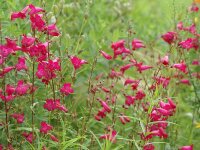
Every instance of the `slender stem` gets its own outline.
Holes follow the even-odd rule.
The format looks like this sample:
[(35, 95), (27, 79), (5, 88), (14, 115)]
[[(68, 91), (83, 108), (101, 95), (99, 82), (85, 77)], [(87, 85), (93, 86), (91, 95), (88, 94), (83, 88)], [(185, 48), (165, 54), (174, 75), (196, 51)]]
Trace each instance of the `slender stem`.
[[(33, 90), (31, 98), (32, 112), (32, 126), (33, 138), (34, 136), (34, 112), (33, 108), (34, 104), (34, 92)], [(34, 81), (35, 83), (35, 62), (33, 59), (32, 70), (32, 91), (35, 85)]]

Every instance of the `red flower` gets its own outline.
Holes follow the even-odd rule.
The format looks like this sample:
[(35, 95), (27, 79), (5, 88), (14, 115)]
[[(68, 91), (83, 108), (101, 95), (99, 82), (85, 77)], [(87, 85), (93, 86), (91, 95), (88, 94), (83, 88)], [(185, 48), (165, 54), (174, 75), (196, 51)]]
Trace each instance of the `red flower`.
[(193, 150), (193, 145), (188, 145), (190, 146), (183, 146), (178, 149), (180, 150)]
[(122, 107), (127, 108), (127, 106), (133, 105), (136, 99), (134, 96), (125, 96), (126, 98), (125, 103), (126, 104)]
[(163, 87), (164, 88), (166, 88), (169, 84), (170, 80), (169, 76), (168, 78), (162, 77), (154, 77), (155, 81), (156, 79), (156, 84), (159, 85), (161, 84)]
[(182, 61), (182, 62), (178, 64), (174, 64), (173, 67), (179, 70), (184, 73), (187, 73), (187, 67), (184, 61)]
[(23, 132), (22, 134), (28, 142), (32, 143), (34, 139), (33, 134), (32, 132), (28, 133), (27, 132)]
[(160, 59), (160, 63), (161, 63), (166, 66), (169, 65), (169, 56), (168, 55), (164, 56), (164, 57)]
[(125, 40), (122, 40), (112, 43), (111, 47), (114, 51), (115, 50), (119, 49), (124, 48)]
[(39, 31), (43, 31), (45, 28), (45, 22), (42, 18), (42, 15), (36, 14), (30, 16), (31, 26), (32, 28), (38, 30)]
[(20, 124), (24, 122), (24, 114), (17, 114), (15, 113), (10, 116), (17, 120), (17, 123)]
[(48, 111), (52, 111), (56, 109), (56, 105), (54, 101), (55, 100), (50, 99), (46, 99), (46, 103), (43, 105), (44, 109), (47, 109)]
[(137, 69), (137, 72), (138, 70), (141, 74), (142, 72), (143, 71), (153, 68), (152, 66), (144, 65), (142, 64), (144, 63), (139, 63), (135, 64), (135, 65)]
[(104, 101), (100, 100), (101, 105), (109, 114), (111, 111), (111, 109), (108, 104)]
[(175, 32), (167, 32), (167, 33), (161, 36), (163, 40), (169, 44), (172, 44), (177, 38), (177, 33)]
[(65, 83), (61, 89), (60, 88), (60, 92), (66, 95), (67, 96), (72, 93), (74, 93), (74, 91), (71, 87), (71, 83)]
[(40, 132), (44, 134), (47, 134), (51, 129), (52, 131), (53, 127), (45, 122), (43, 120), (40, 125), (41, 125)]
[(101, 50), (99, 51), (105, 59), (110, 60), (112, 59), (112, 56), (111, 56), (105, 52)]
[(71, 56), (70, 58), (71, 62), (73, 65), (75, 70), (79, 69), (82, 65), (87, 63), (87, 61), (81, 59), (75, 56)]
[(3, 145), (0, 144), (0, 150), (3, 150)]
[(55, 24), (50, 24), (52, 25), (48, 25), (45, 30), (46, 30), (49, 35), (54, 36), (59, 36), (60, 34), (58, 29)]
[(117, 142), (116, 141), (116, 138), (117, 132), (114, 130), (108, 134), (103, 134), (105, 135), (100, 136), (100, 139), (105, 139), (111, 141), (113, 143)]
[(33, 37), (27, 37), (26, 35), (22, 35), (22, 41), (21, 39), (22, 48), (26, 48), (32, 46), (34, 44), (35, 40), (35, 38)]
[(183, 49), (187, 49), (188, 50), (194, 48), (196, 50), (199, 48), (198, 41), (196, 38), (189, 38), (184, 41), (179, 42), (179, 44)]
[(120, 69), (120, 70), (122, 73), (123, 75), (125, 71), (129, 69), (131, 69), (129, 68), (133, 66), (133, 64), (129, 64), (122, 66)]
[(16, 90), (15, 91), (17, 95), (21, 96), (26, 94), (29, 89), (29, 85), (24, 83), (24, 81), (23, 80), (19, 80), (17, 84)]
[(59, 142), (58, 138), (56, 136), (52, 135), (50, 135), (51, 140), (55, 142)]
[(9, 95), (13, 95), (15, 92), (15, 87), (9, 84), (7, 84), (6, 87), (6, 94)]
[(143, 150), (154, 150), (155, 148), (155, 146), (151, 143), (146, 143), (148, 144), (144, 145)]
[(145, 46), (141, 40), (135, 39), (132, 41), (132, 50), (140, 49), (141, 48), (145, 48)]
[(143, 92), (144, 91), (140, 89), (140, 91), (139, 89), (136, 93), (136, 97), (135, 95), (136, 100), (141, 100), (147, 95)]
[(119, 117), (122, 124), (127, 124), (125, 123), (130, 122), (130, 118), (122, 114), (121, 113), (120, 117)]
[(29, 6), (30, 10), (29, 15), (30, 15), (36, 14), (40, 12), (45, 12), (45, 10), (43, 10), (43, 9), (39, 7), (36, 7), (32, 4), (27, 5)]
[(29, 6), (26, 6), (22, 11), (18, 12), (13, 12), (11, 15), (11, 19), (12, 21), (18, 18), (23, 19), (24, 19), (26, 18), (26, 14), (28, 10)]
[(15, 67), (16, 67), (17, 71), (23, 70), (27, 70), (28, 68), (26, 65), (25, 60), (27, 59), (24, 57), (19, 57), (18, 60), (18, 62)]
[(187, 79), (181, 79), (179, 82), (183, 84), (190, 85), (190, 81)]

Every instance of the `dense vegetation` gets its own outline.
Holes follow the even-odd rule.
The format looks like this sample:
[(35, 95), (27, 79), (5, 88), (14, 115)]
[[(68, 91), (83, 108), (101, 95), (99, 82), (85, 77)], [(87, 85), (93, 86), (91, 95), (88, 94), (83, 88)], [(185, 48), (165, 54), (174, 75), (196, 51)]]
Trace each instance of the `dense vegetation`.
[(70, 149), (116, 149), (141, 149), (145, 150), (164, 149), (197, 150), (200, 146), (200, 71), (199, 12), (200, 0), (169, 0), (163, 1), (151, 0), (98, 0), (54, 0), (50, 1), (40, 0), (36, 1), (28, 0), (2, 0), (0, 14), (0, 63), (1, 67), (0, 74), (0, 149), (43, 149), (57, 149), (61, 150)]

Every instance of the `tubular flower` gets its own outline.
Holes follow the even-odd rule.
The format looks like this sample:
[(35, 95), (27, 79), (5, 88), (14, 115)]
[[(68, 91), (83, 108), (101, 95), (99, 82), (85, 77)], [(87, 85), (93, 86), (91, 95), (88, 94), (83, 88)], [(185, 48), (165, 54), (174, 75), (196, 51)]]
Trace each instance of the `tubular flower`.
[(52, 25), (48, 25), (45, 29), (49, 35), (54, 36), (59, 36), (60, 34), (58, 29), (55, 24), (50, 24)]
[(144, 46), (143, 41), (136, 39), (135, 38), (132, 42), (132, 50), (136, 50), (141, 48), (145, 48), (145, 44)]
[(177, 38), (177, 33), (175, 32), (166, 32), (168, 33), (164, 34), (161, 36), (163, 40), (169, 44), (171, 44), (175, 42)]
[(101, 54), (105, 59), (110, 60), (112, 59), (112, 56), (111, 56), (102, 50), (99, 51)]
[(18, 71), (24, 70), (27, 71), (28, 67), (26, 66), (26, 62), (25, 64), (26, 58), (24, 57), (19, 57), (18, 60), (18, 62), (15, 67), (17, 70)]
[(32, 143), (34, 139), (33, 134), (32, 132), (28, 133), (27, 132), (23, 132), (22, 134), (29, 143)]
[(188, 73), (187, 68), (187, 67), (184, 61), (182, 61), (182, 62), (178, 64), (174, 64), (173, 67), (179, 70), (184, 73)]
[(41, 122), (40, 127), (41, 125), (40, 131), (41, 133), (46, 134), (51, 130), (53, 129), (53, 127), (45, 122), (43, 122), (45, 121)]
[(65, 83), (61, 89), (60, 88), (60, 92), (67, 96), (70, 94), (74, 93), (74, 91), (71, 87), (71, 83)]
[(190, 146), (183, 146), (178, 149), (180, 150), (193, 150), (193, 145), (188, 145)]
[(105, 135), (100, 136), (100, 139), (105, 139), (111, 141), (113, 143), (117, 142), (116, 141), (116, 138), (117, 132), (114, 130), (108, 134), (103, 134)]
[(87, 63), (87, 61), (81, 59), (75, 56), (71, 56), (70, 59), (73, 66), (75, 70), (79, 69), (82, 65)]
[(24, 122), (24, 114), (19, 114), (15, 113), (10, 116), (17, 120), (17, 123), (20, 124)]
[(16, 90), (15, 91), (17, 95), (21, 96), (26, 94), (29, 89), (29, 85), (24, 83), (24, 81), (23, 80), (19, 80), (17, 84)]

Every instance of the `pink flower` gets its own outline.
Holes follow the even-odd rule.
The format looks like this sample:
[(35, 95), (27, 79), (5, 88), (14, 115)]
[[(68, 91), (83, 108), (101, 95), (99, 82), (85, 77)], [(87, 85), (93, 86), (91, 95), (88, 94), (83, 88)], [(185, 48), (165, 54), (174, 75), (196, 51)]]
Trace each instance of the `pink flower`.
[(194, 48), (196, 51), (198, 49), (199, 45), (198, 44), (198, 40), (195, 38), (189, 38), (184, 41), (179, 42), (179, 44), (183, 49), (187, 49), (188, 50)]
[(152, 66), (144, 65), (142, 64), (144, 63), (139, 63), (135, 64), (136, 67), (138, 72), (143, 73), (141, 72), (152, 68), (154, 68)]
[(126, 123), (130, 122), (130, 118), (122, 114), (121, 113), (120, 117), (119, 117), (122, 124), (126, 124)]
[(19, 114), (15, 113), (10, 116), (17, 120), (17, 123), (20, 124), (24, 122), (24, 114)]
[(109, 75), (109, 76), (111, 79), (118, 78), (122, 76), (122, 73), (121, 72), (117, 72), (113, 69), (112, 69)]
[(160, 63), (161, 63), (166, 66), (169, 65), (169, 56), (168, 55), (164, 56), (164, 57), (160, 59)]
[(161, 36), (163, 40), (169, 44), (170, 44), (174, 43), (177, 38), (177, 33), (175, 32), (167, 32), (167, 33)]
[(17, 84), (16, 90), (15, 91), (17, 95), (21, 96), (26, 94), (29, 89), (29, 85), (24, 83), (24, 81), (23, 80), (19, 80)]
[(54, 36), (59, 36), (60, 34), (58, 29), (55, 24), (50, 24), (52, 25), (48, 25), (45, 30), (46, 30), (49, 35)]
[(112, 43), (111, 47), (114, 51), (115, 50), (119, 49), (124, 48), (125, 40), (122, 40)]
[(169, 85), (170, 80), (169, 76), (168, 78), (162, 77), (154, 77), (154, 80), (156, 80), (156, 84), (158, 85), (162, 85), (164, 89), (165, 88)]
[(52, 135), (50, 135), (51, 140), (55, 142), (59, 142), (58, 138), (56, 136)]
[(31, 26), (32, 28), (38, 30), (39, 31), (43, 31), (45, 28), (45, 22), (42, 18), (42, 15), (36, 14), (30, 16)]
[(182, 61), (182, 62), (178, 64), (174, 64), (173, 67), (179, 70), (184, 73), (185, 73), (189, 72), (187, 71), (187, 67), (184, 61)]
[(194, 61), (193, 59), (192, 65), (195, 65), (200, 66), (200, 61), (196, 59)]
[(193, 150), (193, 144), (188, 146), (183, 146), (178, 149), (180, 150)]
[(26, 35), (22, 35), (22, 41), (21, 39), (22, 48), (26, 47), (24, 48), (32, 46), (34, 44), (35, 40), (35, 38), (33, 37), (27, 37)]
[(3, 146), (4, 145), (0, 144), (0, 150), (3, 150)]
[(79, 58), (75, 56), (71, 56), (70, 58), (71, 62), (73, 65), (75, 70), (79, 69), (82, 65), (87, 63), (87, 61), (80, 59)]
[(155, 146), (151, 143), (146, 143), (148, 144), (144, 145), (143, 150), (154, 150), (155, 148)]
[(24, 50), (26, 51), (24, 52), (28, 52), (31, 58), (32, 57), (36, 57), (37, 59), (36, 61), (40, 62), (46, 60), (48, 52), (47, 53), (47, 48), (49, 43), (47, 42), (43, 43), (39, 43), (36, 45), (34, 45), (29, 48), (21, 49)]
[(145, 48), (145, 44), (144, 46), (143, 41), (136, 39), (135, 38), (132, 42), (132, 50), (140, 49), (141, 48)]
[(112, 58), (112, 56), (111, 56), (105, 52), (101, 50), (99, 51), (104, 58), (108, 60), (111, 60)]
[(36, 7), (32, 4), (27, 5), (29, 6), (30, 10), (29, 15), (30, 15), (36, 14), (40, 12), (45, 12), (45, 10), (43, 10), (43, 9), (39, 7)]
[(28, 142), (32, 143), (34, 139), (33, 134), (32, 132), (28, 133), (27, 132), (23, 132), (22, 134)]
[(70, 94), (74, 93), (74, 91), (71, 87), (71, 83), (65, 83), (61, 89), (60, 88), (60, 92), (66, 95), (67, 96)]
[(198, 12), (199, 11), (199, 7), (195, 4), (193, 2), (192, 6), (189, 7), (189, 11), (194, 12)]
[(2, 77), (6, 74), (13, 70), (15, 67), (11, 66), (7, 66), (9, 67), (5, 67), (0, 73), (0, 77)]
[(109, 114), (111, 111), (111, 109), (108, 104), (104, 101), (100, 100), (101, 105)]
[(45, 122), (43, 120), (40, 125), (41, 126), (40, 131), (41, 133), (46, 134), (51, 130), (53, 129), (53, 127)]
[(23, 19), (27, 18), (26, 17), (26, 14), (28, 10), (29, 6), (26, 6), (22, 11), (18, 12), (13, 12), (11, 15), (11, 21), (12, 21), (18, 18)]
[(13, 95), (15, 92), (15, 87), (9, 84), (7, 84), (6, 87), (6, 94), (9, 95)]
[(26, 65), (25, 60), (27, 59), (24, 57), (19, 57), (18, 60), (18, 62), (15, 67), (17, 70), (18, 71), (23, 70), (27, 70), (28, 68)]
[(143, 92), (144, 91), (140, 89), (140, 91), (139, 89), (136, 93), (136, 97), (135, 95), (136, 100), (141, 100), (147, 95)]
[(190, 85), (190, 81), (187, 79), (181, 79), (179, 82), (183, 84)]
[(125, 105), (122, 107), (127, 108), (127, 106), (133, 105), (136, 99), (134, 96), (126, 96)]
[(43, 108), (49, 110), (47, 111), (52, 111), (57, 109), (58, 110), (62, 111), (66, 113), (68, 112), (67, 108), (63, 105), (60, 104), (60, 100), (58, 99), (55, 100), (51, 99), (47, 99), (44, 105), (43, 104)]
[(56, 71), (60, 71), (60, 66), (59, 62), (60, 60), (56, 58), (56, 59), (53, 60), (43, 61), (38, 64), (37, 73), (36, 71), (36, 76), (40, 79), (42, 79), (42, 82), (45, 82), (43, 83), (48, 84), (50, 80), (56, 77)]
[(116, 141), (116, 138), (117, 132), (114, 130), (108, 134), (103, 134), (105, 135), (100, 136), (100, 139), (105, 139), (111, 141), (113, 143), (117, 142)]
[(50, 99), (46, 99), (46, 103), (43, 105), (44, 109), (47, 109), (48, 111), (52, 111), (56, 109), (56, 105), (54, 101), (55, 100)]
[(125, 71), (129, 69), (134, 65), (132, 64), (128, 64), (123, 66), (120, 68), (120, 70), (122, 73), (123, 75)]

